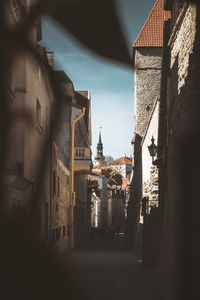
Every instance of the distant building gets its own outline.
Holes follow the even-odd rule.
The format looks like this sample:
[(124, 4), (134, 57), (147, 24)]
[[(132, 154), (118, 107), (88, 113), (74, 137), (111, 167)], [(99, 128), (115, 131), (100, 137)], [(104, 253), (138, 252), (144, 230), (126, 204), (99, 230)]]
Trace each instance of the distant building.
[(121, 174), (124, 178), (129, 178), (130, 180), (131, 172), (131, 171), (133, 167), (133, 162), (131, 157), (123, 156), (116, 160), (112, 162), (111, 161), (110, 167), (114, 170), (115, 170)]
[(126, 209), (128, 198), (128, 190), (127, 188), (128, 184), (128, 180), (127, 178), (123, 178), (121, 174), (116, 171), (112, 171), (109, 175), (108, 182), (107, 180), (108, 198), (108, 226), (113, 232), (117, 233), (121, 232), (125, 232), (126, 226)]
[(106, 228), (108, 227), (108, 203), (107, 184), (107, 179), (102, 173), (102, 169), (100, 168), (96, 168), (92, 170), (92, 174), (93, 178), (96, 178), (98, 185), (98, 189), (94, 196), (93, 194), (93, 199), (92, 199), (94, 206), (92, 210), (92, 224), (95, 224), (95, 227), (99, 227)]

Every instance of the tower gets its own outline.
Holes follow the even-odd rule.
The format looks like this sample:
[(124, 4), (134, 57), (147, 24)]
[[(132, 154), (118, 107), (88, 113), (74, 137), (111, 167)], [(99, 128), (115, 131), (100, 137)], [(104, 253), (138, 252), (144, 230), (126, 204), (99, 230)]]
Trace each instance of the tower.
[(95, 160), (98, 164), (102, 164), (103, 161), (104, 163), (104, 159), (105, 159), (103, 155), (103, 144), (101, 138), (101, 126), (100, 128), (99, 135), (99, 139), (97, 145), (97, 153), (95, 159)]

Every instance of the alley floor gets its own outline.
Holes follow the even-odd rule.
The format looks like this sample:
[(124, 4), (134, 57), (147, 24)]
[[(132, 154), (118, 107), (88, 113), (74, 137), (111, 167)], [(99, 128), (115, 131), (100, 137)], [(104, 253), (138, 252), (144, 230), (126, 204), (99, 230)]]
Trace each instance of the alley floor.
[(137, 253), (127, 247), (125, 239), (121, 237), (118, 239), (96, 239), (88, 241), (84, 246), (74, 249), (68, 256), (71, 279), (76, 283), (76, 287), (82, 290), (83, 296), (83, 300), (87, 299), (88, 300), (136, 300), (158, 300), (157, 290), (158, 286), (157, 284), (156, 271), (150, 268), (145, 268)]

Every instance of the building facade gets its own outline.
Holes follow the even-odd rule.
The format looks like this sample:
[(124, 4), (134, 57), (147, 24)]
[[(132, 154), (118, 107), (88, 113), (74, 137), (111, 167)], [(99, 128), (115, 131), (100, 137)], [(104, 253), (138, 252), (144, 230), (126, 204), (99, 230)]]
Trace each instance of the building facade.
[(129, 205), (128, 206), (128, 214), (127, 227), (128, 235), (132, 235), (132, 239), (136, 243), (137, 237), (140, 232), (141, 211), (142, 199), (146, 193), (147, 189), (150, 184), (150, 178), (152, 170), (152, 162), (147, 147), (153, 135), (157, 146), (159, 105), (160, 97), (161, 74), (162, 60), (163, 38), (163, 31), (164, 21), (169, 18), (169, 13), (164, 10), (164, 0), (157, 0), (148, 18), (134, 44), (133, 45), (133, 61), (135, 68), (135, 72), (134, 103), (134, 117), (135, 121), (134, 130), (134, 137), (132, 141), (134, 157), (134, 170), (132, 177)]
[[(5, 163), (4, 174), (1, 176), (5, 186), (6, 200), (5, 204), (7, 213), (14, 222), (28, 222), (36, 236), (45, 243), (49, 240), (50, 225), (51, 171), (49, 167), (51, 159), (50, 142), (51, 107), (55, 100), (54, 93), (48, 73), (42, 64), (37, 60), (27, 50), (20, 50), (13, 59), (9, 71), (7, 91), (7, 110), (11, 121), (6, 141), (7, 157)], [(8, 1), (6, 6), (4, 15), (10, 28), (15, 27), (26, 15), (30, 8), (31, 1), (23, 1), (23, 3), (18, 1)], [(41, 38), (41, 33), (40, 22), (37, 21), (30, 32), (30, 41), (33, 47), (38, 53), (42, 62), (48, 64), (46, 50), (37, 43)], [(41, 185), (41, 177), (43, 183)]]
[(76, 122), (74, 130), (74, 178), (75, 204), (73, 211), (74, 217), (74, 244), (75, 246), (83, 243), (88, 239), (91, 225), (90, 223), (91, 217), (91, 194), (89, 190), (89, 174), (92, 168), (92, 165), (91, 154), (92, 156), (91, 147), (91, 96), (89, 91), (75, 91), (76, 98), (76, 102), (80, 107), (84, 108), (84, 115)]
[(132, 159), (131, 157), (123, 156), (116, 160), (112, 162), (111, 162), (109, 166), (114, 170), (115, 170), (119, 173), (125, 178), (129, 178), (130, 180), (131, 172), (131, 171), (133, 167), (132, 163)]
[(161, 244), (160, 267), (160, 274), (162, 274), (162, 280), (165, 293), (165, 299), (181, 299), (185, 297), (189, 299), (198, 299), (200, 295), (196, 279), (199, 278), (199, 218), (196, 213), (199, 211), (198, 190), (199, 174), (198, 170), (199, 162), (198, 154), (199, 144), (198, 138), (199, 132), (199, 114), (200, 110), (199, 103), (199, 95), (200, 91), (198, 83), (199, 79), (199, 60), (200, 62), (199, 34), (200, 10), (199, 1), (165, 1), (165, 8), (171, 12), (172, 16), (170, 21), (165, 24), (165, 33), (163, 57), (164, 61), (162, 69), (162, 86), (161, 90), (162, 110), (160, 111), (159, 154), (161, 158), (159, 162), (159, 173), (160, 189), (159, 193), (162, 210), (163, 222), (163, 232)]

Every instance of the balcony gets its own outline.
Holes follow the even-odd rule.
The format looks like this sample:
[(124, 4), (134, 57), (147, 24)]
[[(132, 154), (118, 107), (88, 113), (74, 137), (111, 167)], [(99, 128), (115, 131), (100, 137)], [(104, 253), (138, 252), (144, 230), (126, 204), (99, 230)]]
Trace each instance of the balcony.
[(75, 147), (74, 165), (74, 169), (76, 173), (77, 172), (90, 171), (92, 167), (91, 152), (91, 151), (90, 147)]

